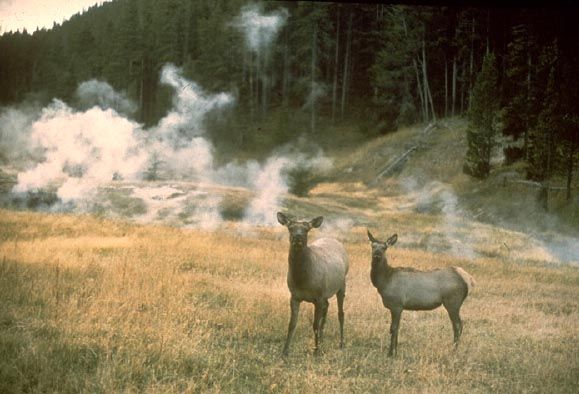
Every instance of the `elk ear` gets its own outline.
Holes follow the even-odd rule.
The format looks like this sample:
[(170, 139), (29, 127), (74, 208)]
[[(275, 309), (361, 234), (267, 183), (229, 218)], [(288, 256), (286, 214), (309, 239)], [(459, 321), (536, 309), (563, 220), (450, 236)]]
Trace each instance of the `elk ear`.
[(388, 240), (386, 242), (387, 245), (391, 246), (395, 244), (397, 240), (397, 234), (395, 234), (388, 238)]
[(367, 228), (367, 233), (369, 240), (373, 243), (379, 243), (379, 242), (371, 233)]
[(323, 221), (323, 217), (321, 216), (319, 216), (310, 221), (310, 223), (309, 223), (311, 228), (319, 228), (321, 225)]
[(277, 216), (278, 222), (282, 225), (286, 226), (288, 225), (290, 221), (288, 217), (284, 214), (280, 212), (277, 212)]

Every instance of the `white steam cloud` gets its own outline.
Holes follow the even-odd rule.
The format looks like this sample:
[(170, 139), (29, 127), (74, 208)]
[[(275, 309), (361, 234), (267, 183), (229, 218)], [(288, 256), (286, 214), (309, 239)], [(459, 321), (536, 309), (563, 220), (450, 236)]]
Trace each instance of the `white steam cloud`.
[(323, 154), (322, 150), (316, 150), (308, 153), (303, 151), (304, 140), (298, 140), (296, 145), (289, 145), (282, 148), (280, 153), (269, 158), (250, 179), (252, 189), (258, 192), (245, 211), (245, 222), (252, 224), (259, 224), (273, 226), (277, 224), (276, 212), (280, 208), (283, 196), (290, 190), (290, 176), (292, 172), (298, 172), (323, 174), (333, 167), (333, 162)]
[(168, 65), (163, 68), (160, 81), (174, 89), (173, 108), (158, 124), (151, 132), (154, 140), (152, 147), (156, 153), (157, 159), (165, 163), (170, 176), (208, 181), (213, 167), (213, 145), (204, 137), (205, 131), (204, 120), (209, 112), (225, 108), (233, 103), (234, 99), (230, 94), (222, 93), (214, 95), (207, 94), (195, 83), (186, 79), (182, 75), (181, 70), (172, 65)]
[(288, 17), (288, 11), (285, 9), (276, 10), (268, 15), (263, 14), (262, 7), (254, 4), (244, 7), (234, 23), (234, 26), (240, 29), (245, 34), (246, 44), (253, 52), (260, 52), (269, 47), (276, 37), (279, 31), (286, 21)]
[(159, 123), (155, 130), (155, 134), (162, 138), (162, 140), (172, 144), (177, 148), (181, 145), (186, 144), (191, 138), (203, 135), (205, 132), (203, 125), (204, 119), (209, 112), (216, 109), (223, 108), (233, 102), (233, 98), (230, 94), (222, 93), (214, 95), (210, 95), (206, 93), (195, 83), (186, 79), (182, 75), (181, 70), (173, 65), (169, 64), (164, 67), (161, 74), (161, 82), (166, 85), (171, 86), (174, 90), (173, 103), (173, 108)]
[(289, 188), (287, 180), (287, 174), (283, 172), (289, 170), (291, 161), (286, 157), (274, 157), (267, 160), (263, 167), (255, 174), (252, 181), (254, 189), (258, 191), (257, 195), (250, 203), (245, 212), (245, 221), (251, 224), (258, 224), (273, 225), (277, 222), (276, 215), (276, 211), (280, 204), (280, 198), (283, 194), (287, 193)]
[(414, 209), (419, 212), (435, 213), (439, 213), (441, 218), (435, 232), (426, 238), (426, 248), (436, 250), (445, 249), (456, 256), (467, 258), (473, 258), (477, 255), (470, 245), (472, 244), (470, 235), (466, 232), (463, 220), (466, 214), (460, 206), (458, 199), (451, 186), (437, 181), (430, 182), (421, 187), (416, 179), (410, 177), (402, 179), (401, 184), (406, 193), (410, 195), (414, 195)]
[[(242, 213), (242, 220), (253, 225), (276, 225), (275, 211), (279, 210), (295, 176), (292, 172), (324, 172), (333, 165), (320, 149), (308, 147), (305, 140), (284, 147), (261, 164), (253, 160), (240, 164), (232, 161), (216, 169), (213, 157), (215, 148), (207, 138), (204, 123), (208, 113), (221, 110), (233, 104), (233, 97), (227, 93), (207, 94), (195, 83), (184, 78), (180, 69), (171, 64), (162, 69), (161, 82), (174, 89), (173, 107), (156, 125), (148, 129), (118, 112), (113, 106), (119, 107), (124, 99), (124, 95), (114, 92), (108, 84), (97, 81), (82, 82), (76, 94), (83, 106), (95, 104), (86, 110), (78, 110), (59, 100), (55, 100), (38, 114), (33, 115), (12, 110), (2, 111), (2, 117), (11, 119), (10, 129), (20, 131), (21, 140), (17, 144), (32, 157), (39, 157), (30, 163), (27, 169), (19, 173), (13, 192), (25, 198), (27, 194), (43, 191), (56, 194), (65, 209), (90, 210), (96, 206), (113, 212), (111, 202), (103, 202), (103, 194), (126, 206), (136, 220), (147, 222), (160, 220), (211, 230), (219, 227), (222, 222), (221, 211), (222, 195), (219, 188), (240, 187), (248, 189), (253, 196)], [(155, 179), (162, 179), (166, 182), (142, 183), (153, 173)], [(174, 180), (187, 180), (180, 184)]]
[(12, 127), (27, 131), (20, 134), (29, 136), (28, 147), (42, 152), (43, 158), (41, 162), (18, 175), (18, 182), (13, 191), (17, 193), (47, 189), (55, 189), (58, 197), (65, 203), (89, 197), (99, 186), (114, 179), (133, 180), (141, 179), (154, 154), (156, 160), (166, 162), (169, 169), (180, 175), (186, 174), (192, 178), (203, 176), (212, 168), (212, 144), (202, 137), (204, 133), (203, 121), (208, 112), (229, 105), (233, 100), (228, 94), (208, 95), (195, 84), (183, 78), (179, 69), (168, 64), (162, 71), (161, 81), (175, 89), (174, 108), (153, 129), (144, 131), (139, 124), (121, 115), (109, 106), (123, 102), (123, 96), (113, 91), (108, 84), (92, 81), (82, 83), (76, 93), (86, 102), (93, 100), (99, 104), (85, 111), (76, 111), (60, 100), (55, 100), (41, 112), (40, 118), (26, 128), (28, 118), (12, 116), (16, 123)]
[(81, 83), (78, 87), (75, 94), (82, 108), (89, 108), (96, 105), (103, 109), (111, 108), (117, 112), (129, 115), (135, 113), (137, 109), (136, 104), (129, 99), (124, 93), (119, 93), (114, 90), (112, 86), (105, 82), (93, 79)]
[(76, 112), (60, 100), (55, 100), (43, 110), (40, 119), (33, 123), (30, 130), (30, 139), (33, 149), (41, 149), (44, 153), (44, 161), (27, 171), (18, 174), (18, 184), (13, 188), (15, 192), (37, 191), (55, 186), (57, 196), (64, 202), (83, 198), (94, 191), (99, 184), (112, 180), (115, 175), (128, 179), (135, 179), (146, 162), (146, 158), (139, 151), (139, 146), (134, 133), (139, 126), (110, 109), (104, 110), (98, 107), (94, 107), (85, 112)]
[(304, 105), (303, 103), (302, 109), (310, 108), (314, 104), (321, 98), (325, 97), (327, 93), (327, 88), (321, 83), (315, 82), (311, 84), (309, 93), (305, 100)]
[[(216, 168), (214, 161), (214, 147), (206, 135), (205, 120), (210, 112), (222, 110), (234, 104), (232, 95), (225, 93), (209, 94), (194, 82), (184, 78), (181, 69), (167, 63), (161, 71), (160, 82), (173, 89), (173, 106), (155, 126), (147, 129), (128, 117), (136, 112), (137, 106), (122, 93), (116, 92), (107, 82), (92, 80), (81, 83), (77, 88), (75, 107), (56, 99), (41, 111), (20, 112), (16, 110), (2, 110), (1, 115), (0, 131), (3, 137), (8, 134), (18, 136), (10, 145), (20, 152), (17, 157), (26, 157), (29, 166), (19, 173), (13, 193), (24, 199), (29, 193), (44, 192), (54, 193), (67, 209), (86, 210), (97, 209), (123, 214), (126, 209), (135, 220), (148, 222), (161, 220), (204, 229), (217, 229), (223, 221), (221, 212), (224, 192), (228, 188), (245, 188), (252, 196), (239, 217), (246, 223), (256, 225), (277, 225), (275, 216), (298, 173), (325, 172), (332, 164), (319, 149), (303, 149), (303, 141), (293, 146), (287, 146), (262, 163), (253, 160), (243, 163), (231, 162)], [(248, 48), (259, 55), (266, 53), (290, 14), (284, 8), (264, 15), (261, 5), (251, 5), (243, 8), (233, 25), (243, 32)], [(143, 180), (155, 180), (147, 184)]]

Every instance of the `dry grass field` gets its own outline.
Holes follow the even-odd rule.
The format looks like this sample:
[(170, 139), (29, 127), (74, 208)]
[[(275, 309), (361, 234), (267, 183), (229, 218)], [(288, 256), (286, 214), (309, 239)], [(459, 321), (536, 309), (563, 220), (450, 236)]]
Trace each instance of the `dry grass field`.
[[(345, 239), (351, 262), (346, 299), (346, 349), (339, 349), (336, 301), (331, 300), (322, 354), (313, 355), (312, 306), (304, 303), (289, 358), (280, 357), (289, 317), (289, 294), (285, 282), (288, 240), (285, 228), (256, 229), (251, 236), (243, 236), (232, 226), (216, 233), (157, 226), (143, 226), (91, 217), (0, 211), (0, 392), (88, 392), (93, 393), (150, 392), (349, 392), (460, 393), (499, 392), (576, 393), (579, 389), (579, 268), (550, 263), (513, 234), (484, 227), (469, 229), (480, 234), (477, 257), (466, 259), (421, 247), (420, 236), (409, 229), (432, 225), (429, 215), (396, 215), (385, 212), (400, 242), (389, 251), (390, 264), (426, 269), (459, 264), (476, 278), (477, 285), (461, 309), (465, 327), (459, 348), (453, 351), (451, 324), (443, 308), (430, 312), (403, 312), (397, 358), (387, 358), (389, 316), (369, 280), (370, 250), (363, 227), (355, 227)], [(374, 232), (380, 236), (389, 230), (383, 226)]]

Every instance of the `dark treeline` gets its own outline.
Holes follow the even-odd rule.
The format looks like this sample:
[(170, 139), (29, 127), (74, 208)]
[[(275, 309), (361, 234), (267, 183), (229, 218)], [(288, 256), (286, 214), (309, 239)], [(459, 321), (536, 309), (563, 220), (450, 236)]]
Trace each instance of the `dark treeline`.
[[(561, 170), (571, 178), (579, 143), (577, 135), (578, 91), (577, 8), (550, 8), (420, 7), (404, 5), (297, 2), (268, 2), (260, 4), (265, 15), (285, 7), (288, 19), (270, 46), (254, 52), (245, 45), (244, 36), (234, 22), (248, 2), (244, 0), (119, 0), (92, 8), (51, 29), (28, 32), (6, 33), (0, 37), (0, 104), (6, 105), (22, 101), (31, 95), (46, 100), (56, 97), (70, 101), (79, 82), (94, 78), (109, 82), (115, 89), (126, 92), (138, 105), (137, 120), (147, 125), (154, 124), (170, 106), (171, 92), (159, 84), (159, 71), (167, 61), (182, 67), (185, 75), (208, 91), (234, 92), (238, 103), (228, 116), (233, 119), (221, 136), (240, 147), (258, 142), (261, 127), (269, 121), (277, 131), (271, 133), (275, 143), (285, 142), (297, 128), (314, 133), (326, 126), (355, 122), (363, 133), (385, 133), (400, 126), (449, 116), (468, 114), (473, 121), (469, 131), (470, 155), (464, 171), (483, 178), (488, 172), (487, 158), (495, 135), (511, 135), (519, 142), (506, 152), (509, 160), (525, 160), (528, 164), (528, 178), (541, 181)], [(487, 73), (480, 73), (486, 57)]]

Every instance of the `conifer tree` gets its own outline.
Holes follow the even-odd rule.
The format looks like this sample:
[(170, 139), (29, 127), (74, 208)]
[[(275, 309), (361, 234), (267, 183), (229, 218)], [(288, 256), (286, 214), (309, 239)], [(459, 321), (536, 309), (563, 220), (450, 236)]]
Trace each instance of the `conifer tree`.
[(496, 130), (494, 122), (499, 107), (497, 83), (498, 73), (495, 62), (495, 56), (492, 52), (484, 56), (482, 69), (478, 75), (473, 90), (473, 95), (470, 109), (468, 114), (469, 120), (469, 125), (467, 131), (468, 148), (463, 169), (465, 173), (478, 178), (485, 178), (489, 175), (491, 154)]

